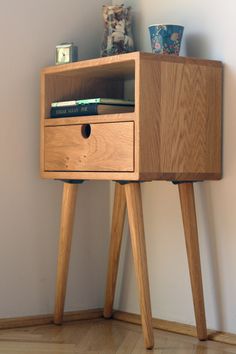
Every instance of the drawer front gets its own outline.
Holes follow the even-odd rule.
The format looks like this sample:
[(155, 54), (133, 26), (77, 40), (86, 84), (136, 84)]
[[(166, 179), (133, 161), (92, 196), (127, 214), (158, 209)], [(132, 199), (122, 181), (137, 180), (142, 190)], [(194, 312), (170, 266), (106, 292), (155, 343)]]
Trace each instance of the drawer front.
[(134, 170), (134, 122), (122, 122), (120, 123), (106, 123), (60, 126), (55, 126), (45, 127), (45, 171), (125, 171), (130, 172)]

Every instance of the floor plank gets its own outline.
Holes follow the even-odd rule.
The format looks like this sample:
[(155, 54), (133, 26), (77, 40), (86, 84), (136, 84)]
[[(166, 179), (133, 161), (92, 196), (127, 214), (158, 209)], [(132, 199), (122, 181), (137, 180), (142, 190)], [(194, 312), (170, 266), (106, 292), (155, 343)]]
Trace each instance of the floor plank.
[(200, 342), (195, 338), (188, 336), (171, 333), (159, 330), (154, 330), (155, 346), (153, 350), (145, 350), (144, 345), (142, 331), (140, 326), (122, 322), (115, 320), (110, 320), (98, 319), (100, 320), (77, 321), (66, 323), (61, 326), (49, 325), (15, 329), (4, 330), (0, 330), (0, 354), (101, 354), (149, 354), (153, 353), (158, 354), (236, 354), (236, 346), (213, 342), (212, 341)]

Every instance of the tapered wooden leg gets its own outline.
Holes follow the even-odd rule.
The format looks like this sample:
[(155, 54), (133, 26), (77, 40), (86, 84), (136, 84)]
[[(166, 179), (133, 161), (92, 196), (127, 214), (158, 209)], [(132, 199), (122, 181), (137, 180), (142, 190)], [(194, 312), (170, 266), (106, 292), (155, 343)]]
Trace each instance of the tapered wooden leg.
[(58, 258), (57, 275), (56, 292), (56, 296), (54, 318), (54, 324), (61, 324), (63, 320), (64, 305), (65, 299), (67, 281), (71, 244), (73, 225), (74, 218), (77, 188), (77, 184), (64, 183), (61, 214), (60, 236), (59, 245)]
[(130, 230), (133, 255), (136, 275), (138, 285), (142, 325), (144, 337), (145, 345), (147, 349), (153, 348), (154, 344), (153, 332), (152, 325), (152, 319), (150, 299), (150, 295), (148, 275), (147, 261), (145, 240), (143, 218), (141, 195), (141, 189), (139, 183), (130, 183), (125, 185), (126, 198), (127, 204), (128, 215)]
[(113, 307), (118, 269), (120, 252), (121, 243), (123, 231), (124, 223), (126, 208), (126, 204), (125, 191), (124, 187), (117, 182), (115, 186), (115, 191), (113, 209), (112, 222), (111, 237), (109, 253), (108, 269), (105, 299), (104, 314), (103, 312), (105, 318), (111, 318), (112, 316)]
[(196, 322), (198, 338), (201, 340), (207, 340), (207, 332), (205, 314), (204, 301), (202, 281), (201, 271), (200, 256), (198, 238), (197, 222), (196, 217), (193, 183), (184, 183), (179, 185), (179, 191), (182, 213), (185, 236), (189, 268), (191, 283), (193, 299)]

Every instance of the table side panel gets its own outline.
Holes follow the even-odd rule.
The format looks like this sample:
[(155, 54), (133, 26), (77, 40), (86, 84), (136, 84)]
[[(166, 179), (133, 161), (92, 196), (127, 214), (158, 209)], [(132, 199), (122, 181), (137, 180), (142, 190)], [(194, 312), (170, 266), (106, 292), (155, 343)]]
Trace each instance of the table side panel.
[(221, 99), (220, 94), (221, 90), (220, 75), (220, 67), (215, 67), (191, 64), (162, 63), (161, 76), (161, 129), (160, 133), (163, 140), (161, 147), (161, 167), (163, 172), (194, 173), (198, 173), (207, 174), (212, 173), (221, 174), (221, 138), (221, 109), (220, 105)]
[(219, 179), (221, 175), (221, 133), (222, 67), (218, 65), (209, 66), (209, 62), (204, 66), (202, 60), (199, 66), (197, 61), (188, 63), (183, 61), (179, 63), (166, 61), (146, 61), (141, 61), (140, 96), (140, 129), (141, 133), (140, 148), (141, 153), (140, 176), (144, 179), (183, 179), (188, 180), (195, 176), (195, 179)]

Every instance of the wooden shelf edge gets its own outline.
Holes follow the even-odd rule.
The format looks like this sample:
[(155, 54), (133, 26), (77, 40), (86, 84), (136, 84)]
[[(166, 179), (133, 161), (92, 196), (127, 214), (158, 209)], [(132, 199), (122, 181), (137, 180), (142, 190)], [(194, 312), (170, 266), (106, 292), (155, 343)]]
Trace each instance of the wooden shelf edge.
[(213, 60), (200, 58), (184, 56), (169, 55), (161, 54), (156, 54), (144, 52), (140, 52), (140, 56), (141, 60), (143, 59), (154, 60), (164, 62), (172, 62), (185, 64), (194, 64), (207, 66), (208, 65), (221, 68), (223, 65), (221, 61), (217, 60)]
[(100, 180), (127, 181), (138, 181), (139, 179), (139, 174), (135, 172), (65, 172), (61, 172), (41, 171), (40, 177), (44, 179), (66, 180)]
[(58, 74), (68, 72), (70, 71), (84, 69), (96, 66), (96, 67), (100, 67), (119, 63), (131, 61), (134, 61), (140, 57), (140, 52), (135, 52), (127, 53), (123, 54), (106, 57), (94, 58), (75, 62), (67, 64), (61, 65), (56, 65), (43, 68), (41, 71), (42, 74)]
[(146, 174), (134, 172), (113, 172), (111, 171), (107, 172), (103, 171), (99, 172), (93, 171), (83, 171), (79, 172), (65, 171), (41, 171), (40, 177), (46, 179), (56, 179), (61, 180), (66, 179), (70, 179), (103, 180), (119, 180), (152, 182), (153, 181), (164, 181), (168, 182), (177, 181), (175, 182), (182, 181), (180, 182), (188, 181), (201, 182), (209, 180), (212, 181), (218, 181), (222, 179), (222, 175), (218, 173), (200, 174), (187, 173), (185, 174), (156, 174), (148, 173)]
[(169, 182), (176, 181), (186, 181), (201, 182), (209, 180), (214, 181), (221, 180), (222, 178), (222, 173), (221, 171), (219, 172), (200, 173), (190, 172), (185, 172), (155, 173), (148, 173), (150, 172), (145, 173), (141, 172), (140, 175), (140, 180), (147, 181), (165, 181)]
[(84, 69), (96, 66), (103, 66), (130, 61), (134, 61), (139, 59), (148, 59), (173, 62), (184, 63), (189, 63), (201, 65), (212, 65), (222, 67), (222, 62), (216, 60), (212, 60), (201, 58), (182, 56), (159, 55), (151, 53), (146, 52), (134, 51), (136, 52), (127, 53), (106, 57), (95, 58), (84, 60), (79, 61), (72, 63), (61, 65), (56, 65), (43, 68), (41, 71), (42, 74), (58, 74), (76, 70)]
[(98, 123), (103, 123), (122, 122), (135, 121), (137, 116), (138, 115), (134, 112), (128, 113), (110, 114), (106, 115), (102, 115), (82, 116), (78, 117), (58, 118), (45, 118), (44, 121), (44, 126), (75, 125), (79, 124)]

